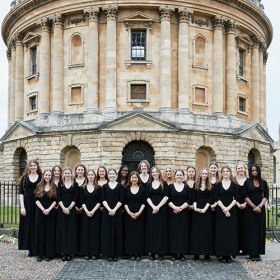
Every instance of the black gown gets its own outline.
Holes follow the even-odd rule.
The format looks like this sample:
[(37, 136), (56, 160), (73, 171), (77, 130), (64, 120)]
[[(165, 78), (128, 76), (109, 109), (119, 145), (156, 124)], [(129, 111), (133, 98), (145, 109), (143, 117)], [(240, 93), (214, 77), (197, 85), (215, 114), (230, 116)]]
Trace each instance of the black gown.
[[(188, 209), (188, 213), (189, 227), (189, 247), (191, 243), (191, 227), (192, 223), (193, 213), (194, 212), (193, 209)], [(195, 188), (195, 184), (194, 182), (192, 189), (187, 183), (186, 181), (185, 183), (188, 187), (190, 192), (189, 199), (189, 205), (193, 205), (194, 192)]]
[(194, 195), (193, 202), (197, 202), (197, 208), (202, 209), (209, 203), (210, 205), (205, 213), (203, 214), (193, 211), (193, 216), (191, 228), (191, 243), (190, 250), (192, 254), (197, 255), (214, 255), (214, 231), (213, 214), (211, 209), (211, 205), (214, 201), (213, 189), (210, 191), (206, 189), (203, 191), (200, 189), (194, 191)]
[[(100, 255), (101, 251), (100, 244), (101, 217), (101, 216), (101, 212), (98, 208), (90, 219), (84, 211), (82, 212), (81, 225), (80, 249), (80, 254), (87, 256), (91, 255), (96, 256)], [(101, 187), (95, 188), (92, 193), (88, 191), (87, 187), (83, 188), (80, 188), (80, 195), (81, 205), (85, 204), (88, 210), (91, 211), (95, 207), (97, 203), (101, 203)]]
[[(252, 256), (256, 256), (258, 255), (265, 254), (266, 225), (266, 217), (265, 204), (261, 210), (262, 210), (260, 214), (254, 212), (252, 207), (248, 206), (244, 210), (244, 254)], [(261, 187), (254, 187), (254, 190), (249, 190), (248, 179), (244, 182), (243, 191), (243, 195), (244, 199), (249, 198), (255, 206), (258, 206), (261, 202), (263, 198), (268, 199), (269, 193), (267, 182), (263, 180), (264, 185), (264, 189), (262, 191)]]
[[(187, 207), (178, 214), (173, 213), (173, 209), (169, 206), (168, 208), (168, 251), (171, 254), (189, 254), (190, 234), (189, 211)], [(191, 190), (185, 183), (182, 191), (178, 192), (175, 188), (174, 184), (169, 184), (169, 199), (168, 203), (171, 202), (176, 206), (180, 206), (186, 203), (190, 204), (191, 198)]]
[[(125, 210), (124, 217), (124, 255), (134, 255), (139, 254), (141, 255), (145, 253), (145, 231), (146, 217), (144, 211), (140, 214), (136, 220), (131, 218)], [(142, 205), (145, 205), (146, 200), (145, 189), (142, 187), (140, 187), (138, 192), (135, 194), (132, 193), (130, 188), (126, 186), (124, 193), (124, 205), (127, 205), (129, 209), (133, 214), (139, 211)]]
[[(217, 205), (216, 209), (215, 242), (215, 252), (216, 256), (231, 256), (234, 258), (236, 257), (238, 249), (237, 230), (237, 223), (236, 206), (233, 206), (230, 210), (230, 217), (226, 217), (221, 208)], [(232, 182), (227, 190), (223, 189), (222, 182), (215, 183), (215, 202), (221, 201), (225, 207), (229, 206), (234, 199), (236, 200), (238, 193), (236, 184)]]
[[(101, 251), (103, 256), (106, 257), (122, 256), (123, 252), (123, 247), (122, 240), (123, 236), (122, 229), (122, 210), (120, 206), (114, 216), (110, 216), (108, 211), (105, 206), (103, 209), (101, 227)], [(113, 190), (109, 186), (109, 182), (102, 186), (102, 202), (106, 201), (111, 209), (112, 209), (116, 206), (118, 202), (123, 203), (124, 188), (119, 182)]]
[[(46, 216), (39, 207), (36, 207), (35, 230), (35, 238), (34, 255), (39, 256), (44, 256), (50, 258), (55, 257), (55, 252), (56, 222), (56, 211), (54, 207)], [(57, 200), (49, 197), (49, 192), (45, 192), (44, 196), (41, 198), (36, 197), (36, 201), (39, 201), (46, 210)]]
[[(146, 235), (146, 242), (145, 240), (146, 248), (146, 252), (153, 253), (161, 255), (168, 252), (168, 245), (167, 222), (167, 202), (159, 210), (158, 214), (152, 214), (153, 208), (148, 204), (147, 212)], [(168, 197), (169, 193), (167, 184), (164, 180), (163, 186), (164, 184), (164, 190), (161, 189), (163, 188), (159, 185), (157, 189), (152, 188), (152, 183), (148, 183), (146, 189), (146, 199), (150, 198), (154, 205), (158, 205), (165, 196)]]
[(20, 186), (20, 192), (24, 197), (24, 203), (26, 211), (26, 216), (20, 215), (19, 231), (18, 238), (18, 250), (27, 250), (34, 251), (34, 232), (35, 216), (35, 212), (37, 207), (35, 203), (35, 194), (34, 192), (38, 183), (41, 181), (41, 176), (38, 176), (38, 179), (34, 182), (29, 181), (29, 176), (21, 179)]
[[(59, 205), (58, 210), (57, 218), (56, 239), (56, 253), (62, 253), (66, 255), (77, 254), (78, 250), (77, 241), (77, 226), (76, 211), (75, 206), (71, 209), (69, 215), (64, 214), (61, 207)], [(57, 192), (58, 190), (58, 202), (62, 201), (64, 206), (65, 207), (69, 207), (72, 201), (76, 203), (79, 195), (79, 186), (75, 181), (69, 189), (66, 188), (63, 182), (59, 182)]]

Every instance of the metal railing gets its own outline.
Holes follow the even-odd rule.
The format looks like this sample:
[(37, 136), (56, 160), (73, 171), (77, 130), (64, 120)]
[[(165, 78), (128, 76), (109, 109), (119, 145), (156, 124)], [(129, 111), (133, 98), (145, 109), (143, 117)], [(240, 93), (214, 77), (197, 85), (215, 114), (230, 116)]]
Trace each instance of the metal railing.
[(273, 214), (278, 213), (280, 213), (280, 187), (275, 185), (269, 187), (269, 199), (267, 204), (266, 219), (266, 224), (267, 230), (271, 230), (271, 226), (272, 218)]

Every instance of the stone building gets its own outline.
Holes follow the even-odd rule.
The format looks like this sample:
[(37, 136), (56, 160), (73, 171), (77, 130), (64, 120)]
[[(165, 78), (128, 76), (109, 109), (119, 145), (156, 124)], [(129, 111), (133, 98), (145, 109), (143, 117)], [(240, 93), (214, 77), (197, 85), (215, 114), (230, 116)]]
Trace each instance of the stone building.
[(120, 0), (116, 1), (70, 0), (59, 1), (51, 0), (17, 0), (12, 2), (11, 10), (2, 22), (2, 36), (7, 48), (9, 68), (9, 98), (8, 128), (2, 139), (0, 158), (2, 162), (1, 177), (6, 180), (17, 177), (26, 163), (26, 159), (38, 158), (43, 169), (59, 163), (63, 166), (73, 166), (78, 162), (83, 162), (87, 167), (96, 168), (100, 165), (117, 168), (124, 162), (135, 168), (141, 159), (146, 159), (162, 168), (168, 164), (185, 169), (189, 165), (195, 165), (198, 169), (208, 165), (212, 161), (218, 162), (220, 166), (227, 164), (234, 168), (238, 161), (258, 163), (261, 167), (265, 178), (272, 184), (273, 158), (272, 140), (266, 130), (266, 72), (267, 50), (272, 40), (272, 26), (264, 11), (261, 0), (208, 0), (158, 1), (142, 0), (136, 1)]
[(274, 165), (274, 171), (273, 182), (276, 186), (280, 187), (280, 125), (279, 123), (279, 128), (278, 132), (279, 134), (278, 139), (279, 140), (274, 143), (275, 150), (274, 153), (273, 161)]

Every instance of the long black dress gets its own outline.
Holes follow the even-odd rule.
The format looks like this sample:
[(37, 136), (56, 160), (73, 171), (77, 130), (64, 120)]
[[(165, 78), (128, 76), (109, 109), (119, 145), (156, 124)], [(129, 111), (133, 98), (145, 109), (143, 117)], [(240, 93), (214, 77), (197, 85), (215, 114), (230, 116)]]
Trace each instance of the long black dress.
[[(159, 254), (160, 255), (164, 254), (168, 252), (168, 248), (167, 219), (167, 208), (166, 203), (162, 206), (157, 214), (152, 214), (153, 208), (148, 204), (147, 212), (146, 235), (146, 252), (151, 253)], [(150, 198), (153, 204), (157, 206), (165, 196), (168, 197), (169, 193), (168, 188), (168, 184), (164, 181), (163, 185), (164, 189), (159, 185), (157, 189), (152, 188), (152, 183), (148, 183), (146, 189), (146, 199)]]
[[(244, 210), (244, 254), (252, 256), (256, 256), (258, 255), (265, 254), (266, 225), (265, 204), (262, 208), (261, 213), (254, 213), (253, 208), (247, 205), (247, 206)], [(263, 198), (268, 199), (269, 193), (267, 182), (263, 180), (264, 184), (264, 188), (262, 191), (261, 187), (254, 187), (254, 190), (249, 190), (248, 179), (244, 182), (243, 191), (243, 197), (246, 198), (246, 197), (250, 199), (254, 205), (258, 206), (261, 202)]]
[[(230, 210), (230, 217), (226, 217), (221, 208), (217, 205), (216, 209), (215, 242), (215, 252), (216, 256), (231, 256), (234, 258), (236, 257), (238, 248), (237, 231), (237, 223), (236, 206), (233, 206)], [(225, 207), (229, 206), (233, 200), (237, 198), (238, 193), (236, 184), (232, 182), (227, 190), (223, 189), (222, 182), (215, 183), (215, 202), (221, 201)]]
[[(123, 252), (123, 245), (122, 240), (123, 236), (122, 229), (122, 210), (120, 206), (114, 216), (110, 216), (108, 211), (105, 206), (103, 209), (101, 227), (101, 251), (103, 256), (106, 257), (122, 256)], [(118, 202), (123, 203), (124, 188), (119, 182), (113, 190), (109, 186), (109, 182), (102, 186), (102, 202), (106, 201), (111, 209), (112, 209), (116, 206)]]
[[(101, 253), (100, 242), (101, 218), (101, 212), (98, 208), (90, 219), (84, 211), (82, 212), (81, 225), (80, 249), (80, 255), (90, 256), (89, 255), (97, 256)], [(95, 207), (97, 203), (101, 203), (101, 187), (96, 188), (91, 192), (88, 191), (87, 187), (83, 188), (80, 188), (80, 195), (81, 205), (85, 204), (89, 212)]]
[[(125, 210), (124, 219), (124, 254), (126, 255), (145, 254), (145, 231), (146, 217), (144, 211), (138, 216), (136, 220), (132, 219)], [(145, 190), (143, 187), (139, 187), (138, 193), (134, 194), (132, 193), (130, 188), (126, 186), (124, 193), (124, 205), (127, 205), (129, 209), (132, 213), (137, 213), (140, 209), (142, 205), (145, 205), (146, 199)]]
[[(56, 222), (56, 211), (54, 207), (46, 216), (39, 207), (36, 207), (35, 231), (35, 246), (34, 255), (39, 256), (44, 256), (50, 258), (55, 257), (55, 252)], [(49, 197), (49, 192), (45, 192), (44, 196), (41, 198), (36, 197), (36, 201), (39, 201), (46, 210), (57, 200)]]
[[(168, 246), (168, 252), (171, 254), (189, 254), (190, 234), (189, 211), (187, 207), (178, 214), (173, 213), (173, 209), (170, 207), (168, 207), (168, 241), (169, 239)], [(174, 184), (169, 184), (169, 199), (168, 203), (171, 202), (178, 207), (186, 203), (190, 204), (191, 198), (191, 190), (185, 183), (182, 191), (178, 192), (175, 188)]]
[(191, 228), (191, 246), (190, 250), (192, 254), (197, 255), (214, 255), (214, 231), (213, 214), (211, 209), (211, 205), (214, 201), (213, 189), (210, 191), (206, 189), (203, 191), (200, 189), (194, 191), (194, 195), (193, 202), (197, 202), (197, 208), (202, 209), (209, 203), (210, 205), (205, 213), (203, 214), (193, 211), (193, 216)]
[[(72, 208), (69, 215), (64, 214), (61, 207), (59, 205), (58, 210), (57, 218), (56, 239), (56, 253), (62, 253), (66, 255), (77, 254), (78, 250), (77, 241), (77, 226), (76, 211), (75, 207)], [(58, 190), (58, 202), (62, 201), (64, 206), (65, 207), (69, 207), (72, 201), (76, 203), (79, 195), (79, 188), (77, 183), (75, 181), (70, 188), (66, 188), (63, 182), (59, 182), (57, 192)]]
[(35, 194), (34, 192), (38, 183), (41, 181), (41, 176), (38, 176), (38, 179), (34, 182), (30, 181), (28, 176), (21, 178), (20, 187), (20, 192), (24, 197), (24, 204), (26, 211), (26, 216), (20, 215), (19, 233), (18, 244), (18, 250), (25, 250), (34, 251), (34, 234), (35, 214), (36, 208), (35, 199)]

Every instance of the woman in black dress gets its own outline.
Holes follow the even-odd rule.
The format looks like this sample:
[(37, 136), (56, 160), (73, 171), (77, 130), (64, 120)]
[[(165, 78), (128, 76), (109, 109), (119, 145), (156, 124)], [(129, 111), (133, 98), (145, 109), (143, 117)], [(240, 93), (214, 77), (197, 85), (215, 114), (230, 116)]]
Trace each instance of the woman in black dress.
[(262, 179), (261, 175), (261, 171), (259, 165), (253, 164), (249, 169), (249, 178), (245, 182), (243, 188), (243, 196), (247, 204), (244, 215), (244, 254), (249, 255), (252, 261), (261, 261), (260, 255), (265, 253), (266, 226), (266, 217), (265, 204), (268, 199), (269, 193), (268, 185), (266, 181)]
[(236, 203), (237, 207), (236, 209), (237, 213), (238, 231), (238, 254), (243, 254), (244, 248), (244, 210), (246, 206), (246, 202), (244, 200), (243, 194), (243, 190), (244, 182), (246, 181), (247, 177), (247, 169), (245, 165), (243, 163), (239, 162), (236, 166), (236, 181), (238, 188), (238, 195)]
[(215, 185), (215, 200), (218, 205), (216, 210), (215, 239), (215, 254), (218, 256), (222, 256), (222, 263), (232, 263), (231, 255), (234, 259), (236, 257), (238, 249), (237, 233), (237, 224), (236, 209), (235, 205), (238, 194), (237, 185), (233, 181), (232, 173), (229, 166), (224, 166), (221, 171), (222, 175), (222, 180)]
[(107, 183), (108, 183), (109, 179), (108, 177), (108, 173), (106, 167), (104, 166), (99, 166), (96, 173), (97, 173), (96, 180), (98, 185), (101, 187)]
[(146, 186), (149, 181), (149, 175), (150, 165), (148, 161), (147, 160), (143, 160), (139, 163), (138, 168), (140, 171), (141, 186), (146, 189)]
[(116, 181), (124, 186), (128, 183), (129, 174), (129, 172), (130, 174), (129, 169), (127, 165), (122, 165), (119, 170), (117, 175), (117, 179)]
[(50, 261), (55, 255), (55, 242), (56, 224), (56, 220), (55, 207), (57, 203), (57, 190), (56, 186), (52, 180), (52, 170), (48, 169), (44, 171), (42, 180), (37, 186), (35, 191), (36, 201), (37, 208), (36, 208), (35, 231), (35, 240), (34, 253), (37, 257), (37, 261), (41, 262), (44, 255), (46, 261)]
[(141, 180), (138, 172), (134, 171), (130, 173), (128, 183), (125, 188), (124, 195), (124, 206), (125, 210), (124, 221), (125, 226), (124, 229), (124, 255), (130, 255), (130, 260), (135, 261), (133, 260), (140, 261), (141, 259), (141, 255), (145, 253), (145, 225), (146, 221), (145, 216), (143, 212), (145, 207), (145, 189), (142, 187), (140, 185)]
[(62, 174), (63, 170), (61, 166), (59, 165), (55, 165), (52, 169), (52, 180), (56, 186), (58, 186), (58, 182), (62, 180)]
[[(209, 166), (210, 179), (211, 185), (212, 183), (213, 188), (215, 188), (215, 184), (219, 182), (220, 182), (220, 178), (218, 168), (218, 164), (215, 162), (211, 162)], [(211, 206), (212, 211), (215, 211), (217, 204), (215, 201)], [(214, 222), (215, 220), (215, 216), (216, 216), (214, 212)]]
[(104, 207), (102, 216), (101, 233), (101, 249), (102, 255), (108, 258), (108, 261), (118, 261), (118, 256), (122, 256), (122, 250), (123, 246), (122, 241), (123, 236), (122, 231), (122, 213), (121, 206), (123, 202), (124, 188), (121, 184), (116, 181), (117, 172), (113, 169), (109, 169), (108, 172), (109, 182), (102, 186), (102, 202)]
[(73, 172), (71, 168), (67, 167), (63, 170), (62, 181), (58, 183), (58, 200), (59, 206), (58, 211), (56, 233), (56, 253), (62, 253), (62, 261), (72, 261), (72, 255), (78, 253), (77, 238), (77, 222), (76, 215), (77, 217), (75, 206), (77, 200), (79, 196), (79, 187), (77, 183), (73, 179)]
[[(183, 170), (179, 169), (175, 171), (175, 183), (169, 185), (169, 201), (168, 206), (170, 207), (168, 210), (168, 234), (169, 232), (168, 241), (168, 252), (172, 254), (171, 260), (174, 261), (178, 259), (185, 261), (184, 254), (189, 254), (190, 228), (189, 219), (188, 206), (190, 202), (190, 190), (188, 186), (183, 183), (184, 179), (184, 174)], [(181, 238), (178, 238), (178, 233), (180, 233)]]
[(158, 254), (160, 261), (164, 260), (164, 253), (168, 252), (167, 229), (167, 212), (166, 201), (167, 203), (169, 193), (168, 188), (168, 184), (162, 180), (162, 176), (159, 168), (155, 166), (156, 167), (151, 168), (150, 182), (147, 184), (146, 191), (146, 196), (148, 204), (147, 214), (146, 235), (146, 252), (150, 253), (149, 259), (154, 262), (155, 258), (155, 254)]
[(210, 261), (212, 260), (210, 256), (214, 254), (214, 231), (213, 214), (211, 208), (211, 204), (213, 204), (214, 198), (213, 193), (213, 189), (212, 185), (208, 176), (208, 172), (207, 168), (204, 168), (199, 172), (195, 186), (193, 201), (193, 205), (194, 209), (192, 222), (191, 229), (191, 247), (190, 252), (195, 255), (192, 259), (195, 261), (199, 259), (199, 255), (204, 255), (204, 259)]
[(87, 260), (91, 259), (96, 260), (101, 253), (100, 246), (101, 215), (101, 213), (99, 210), (101, 203), (101, 187), (97, 185), (96, 180), (96, 176), (94, 170), (90, 169), (87, 173), (87, 183), (83, 185), (80, 189), (80, 198), (82, 206), (84, 210), (82, 213), (81, 227), (80, 250), (80, 254), (84, 255), (84, 259)]
[(172, 165), (168, 165), (165, 167), (162, 177), (163, 175), (163, 180), (167, 182), (168, 185), (173, 184), (175, 181), (175, 171)]
[(20, 179), (20, 215), (18, 247), (19, 250), (29, 250), (28, 256), (31, 257), (33, 256), (34, 244), (34, 233), (35, 213), (36, 209), (35, 198), (35, 194), (34, 192), (38, 183), (41, 181), (42, 176), (42, 172), (40, 168), (39, 164), (37, 160), (34, 159), (29, 161), (27, 165), (23, 174)]

